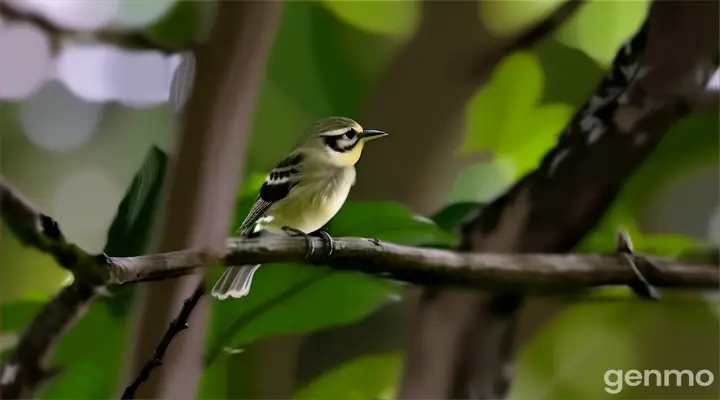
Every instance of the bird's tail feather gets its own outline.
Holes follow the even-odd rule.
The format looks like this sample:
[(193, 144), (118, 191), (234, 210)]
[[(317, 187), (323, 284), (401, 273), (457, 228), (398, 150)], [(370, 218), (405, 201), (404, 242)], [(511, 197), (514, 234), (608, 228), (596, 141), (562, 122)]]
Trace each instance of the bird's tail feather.
[(212, 288), (211, 295), (221, 300), (227, 299), (229, 297), (238, 298), (246, 296), (249, 292), (254, 274), (261, 264), (253, 265), (234, 266), (228, 267)]

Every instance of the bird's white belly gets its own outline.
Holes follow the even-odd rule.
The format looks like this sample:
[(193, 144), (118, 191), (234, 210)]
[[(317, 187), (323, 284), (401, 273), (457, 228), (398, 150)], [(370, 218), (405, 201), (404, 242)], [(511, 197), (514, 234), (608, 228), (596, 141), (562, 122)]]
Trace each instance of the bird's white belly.
[(266, 213), (268, 221), (263, 224), (263, 228), (272, 231), (279, 231), (284, 225), (308, 233), (314, 232), (321, 228), (333, 218), (343, 205), (354, 182), (354, 170), (349, 170), (342, 176), (327, 179), (324, 183), (320, 184), (316, 181), (309, 185), (301, 184), (293, 188), (290, 196), (275, 205)]

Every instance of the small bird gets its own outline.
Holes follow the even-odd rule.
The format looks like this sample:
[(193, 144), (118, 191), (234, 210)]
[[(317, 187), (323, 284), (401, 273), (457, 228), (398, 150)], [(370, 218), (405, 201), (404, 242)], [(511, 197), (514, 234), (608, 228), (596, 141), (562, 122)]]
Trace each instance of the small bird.
[[(237, 231), (243, 237), (254, 237), (264, 232), (309, 236), (315, 234), (321, 236), (332, 250), (332, 239), (329, 234), (321, 229), (333, 218), (343, 205), (356, 179), (355, 165), (359, 160), (365, 143), (387, 135), (381, 131), (364, 129), (352, 119), (341, 117), (330, 117), (319, 120), (313, 125), (297, 147), (270, 171), (252, 208)], [(210, 293), (220, 300), (243, 297), (249, 293), (254, 274), (261, 265), (228, 266)], [(312, 247), (308, 245), (308, 254), (312, 254)]]

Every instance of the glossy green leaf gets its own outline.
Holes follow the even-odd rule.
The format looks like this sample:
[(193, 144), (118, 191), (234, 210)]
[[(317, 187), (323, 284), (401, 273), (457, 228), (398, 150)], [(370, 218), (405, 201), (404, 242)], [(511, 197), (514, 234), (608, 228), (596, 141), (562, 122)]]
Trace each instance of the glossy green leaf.
[(590, 0), (560, 29), (556, 35), (560, 40), (570, 46), (578, 48), (603, 65), (608, 65), (612, 60), (621, 44), (632, 35), (642, 23), (646, 14), (649, 4), (649, 0), (627, 1)]
[[(400, 287), (397, 283), (360, 273), (347, 271), (333, 271), (327, 268), (288, 263), (264, 266), (256, 273), (251, 294), (241, 300), (213, 301), (212, 329), (209, 338), (209, 357), (214, 360), (222, 352), (266, 336), (309, 331), (350, 323), (364, 317), (386, 302), (396, 300), (400, 294)], [(455, 237), (439, 228), (429, 219), (414, 215), (409, 209), (393, 203), (348, 202), (329, 225), (329, 232), (335, 236), (352, 236), (371, 237), (408, 245), (451, 245), (456, 243)], [(242, 219), (252, 203), (252, 199), (246, 198), (240, 204), (237, 220)], [(213, 277), (220, 276), (218, 270)]]
[(177, 1), (173, 6), (166, 14), (147, 29), (148, 36), (159, 43), (174, 49), (185, 49), (201, 41), (208, 34), (214, 20), (214, 17), (217, 7), (216, 1), (211, 0), (199, 2)]
[(418, 28), (420, 21), (420, 4), (417, 0), (397, 1), (352, 1), (322, 0), (323, 4), (338, 18), (346, 23), (371, 33), (389, 36), (400, 39), (410, 38)]
[(329, 232), (335, 236), (355, 236), (375, 238), (400, 244), (417, 246), (437, 244), (442, 245), (454, 245), (457, 241), (457, 237), (437, 227), (432, 220), (415, 214), (407, 208), (397, 203), (385, 202), (347, 202), (329, 225)]
[(299, 400), (304, 399), (345, 399), (343, 400), (391, 399), (395, 397), (395, 390), (402, 364), (402, 358), (399, 352), (361, 357), (338, 367), (324, 374), (296, 392), (292, 398)]
[[(153, 147), (149, 152), (118, 207), (115, 217), (109, 229), (106, 244), (103, 250), (107, 255), (115, 257), (131, 257), (143, 254), (147, 247), (161, 196), (168, 160), (167, 155), (157, 147)], [(103, 298), (99, 300), (107, 305), (115, 315), (125, 315), (130, 306), (135, 286), (121, 287), (112, 296)]]
[[(50, 361), (50, 365), (63, 366), (62, 373), (46, 384), (41, 391), (39, 398), (62, 398), (85, 399), (110, 398), (114, 391), (124, 351), (126, 320), (115, 318), (108, 308), (97, 302), (92, 304), (89, 309), (77, 323), (60, 341)], [(3, 331), (14, 332), (21, 332), (45, 303), (37, 301), (6, 302), (0, 306), (0, 312)], [(2, 355), (6, 357), (10, 352), (6, 351)]]
[(454, 181), (448, 197), (448, 203), (471, 201), (489, 202), (508, 188), (515, 182), (517, 177), (516, 168), (513, 162), (507, 158), (495, 158), (493, 161), (480, 163), (469, 166), (460, 171)]

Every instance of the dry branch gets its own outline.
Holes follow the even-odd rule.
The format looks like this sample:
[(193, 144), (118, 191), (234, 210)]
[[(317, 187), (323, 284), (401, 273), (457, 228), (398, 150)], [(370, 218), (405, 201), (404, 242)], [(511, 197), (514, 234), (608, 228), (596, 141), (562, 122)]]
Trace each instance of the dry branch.
[[(60, 291), (29, 324), (1, 373), (0, 395), (4, 398), (27, 398), (50, 374), (43, 364), (50, 354), (53, 347), (72, 324), (102, 286), (120, 284), (130, 284), (150, 280), (166, 279), (194, 273), (209, 266), (212, 260), (221, 260), (223, 265), (293, 261), (327, 265), (338, 270), (351, 270), (428, 286), (447, 285), (478, 288), (507, 288), (555, 292), (602, 285), (630, 285), (636, 276), (623, 254), (525, 254), (521, 255), (475, 254), (404, 246), (363, 238), (336, 238), (333, 252), (329, 255), (326, 243), (318, 238), (312, 238), (315, 251), (309, 259), (305, 259), (308, 243), (304, 238), (279, 236), (256, 239), (236, 238), (228, 239), (225, 251), (217, 254), (189, 250), (135, 257), (119, 258), (91, 255), (64, 240), (56, 223), (36, 210), (21, 194), (0, 177), (0, 214), (24, 244), (35, 247), (52, 255), (75, 275), (74, 282)], [(635, 255), (631, 256), (650, 283), (657, 286), (684, 288), (717, 288), (720, 284), (717, 254), (709, 252), (704, 259), (696, 257), (686, 263), (659, 257)], [(161, 341), (159, 358), (166, 349), (170, 339)], [(180, 331), (186, 322), (186, 318), (176, 322), (176, 331)], [(43, 228), (43, 221), (54, 229)], [(66, 254), (74, 254), (75, 258), (67, 259)]]
[[(302, 238), (280, 236), (259, 239), (229, 238), (226, 253), (219, 256), (223, 266), (294, 261), (317, 265), (327, 265), (336, 270), (352, 270), (387, 278), (425, 286), (450, 286), (486, 289), (511, 289), (535, 291), (554, 291), (608, 285), (629, 285), (636, 278), (632, 267), (624, 255), (616, 254), (476, 254), (405, 246), (364, 238), (336, 238), (332, 254), (328, 256), (326, 244), (319, 238), (312, 239), (316, 254), (306, 259), (307, 242)], [(190, 274), (207, 266), (216, 256), (194, 251), (181, 251), (129, 258), (109, 258), (98, 266), (109, 271), (108, 284), (126, 284)], [(661, 257), (637, 255), (630, 256), (648, 281), (654, 286), (682, 288), (716, 288), (720, 283), (717, 261), (711, 258), (686, 262)]]

